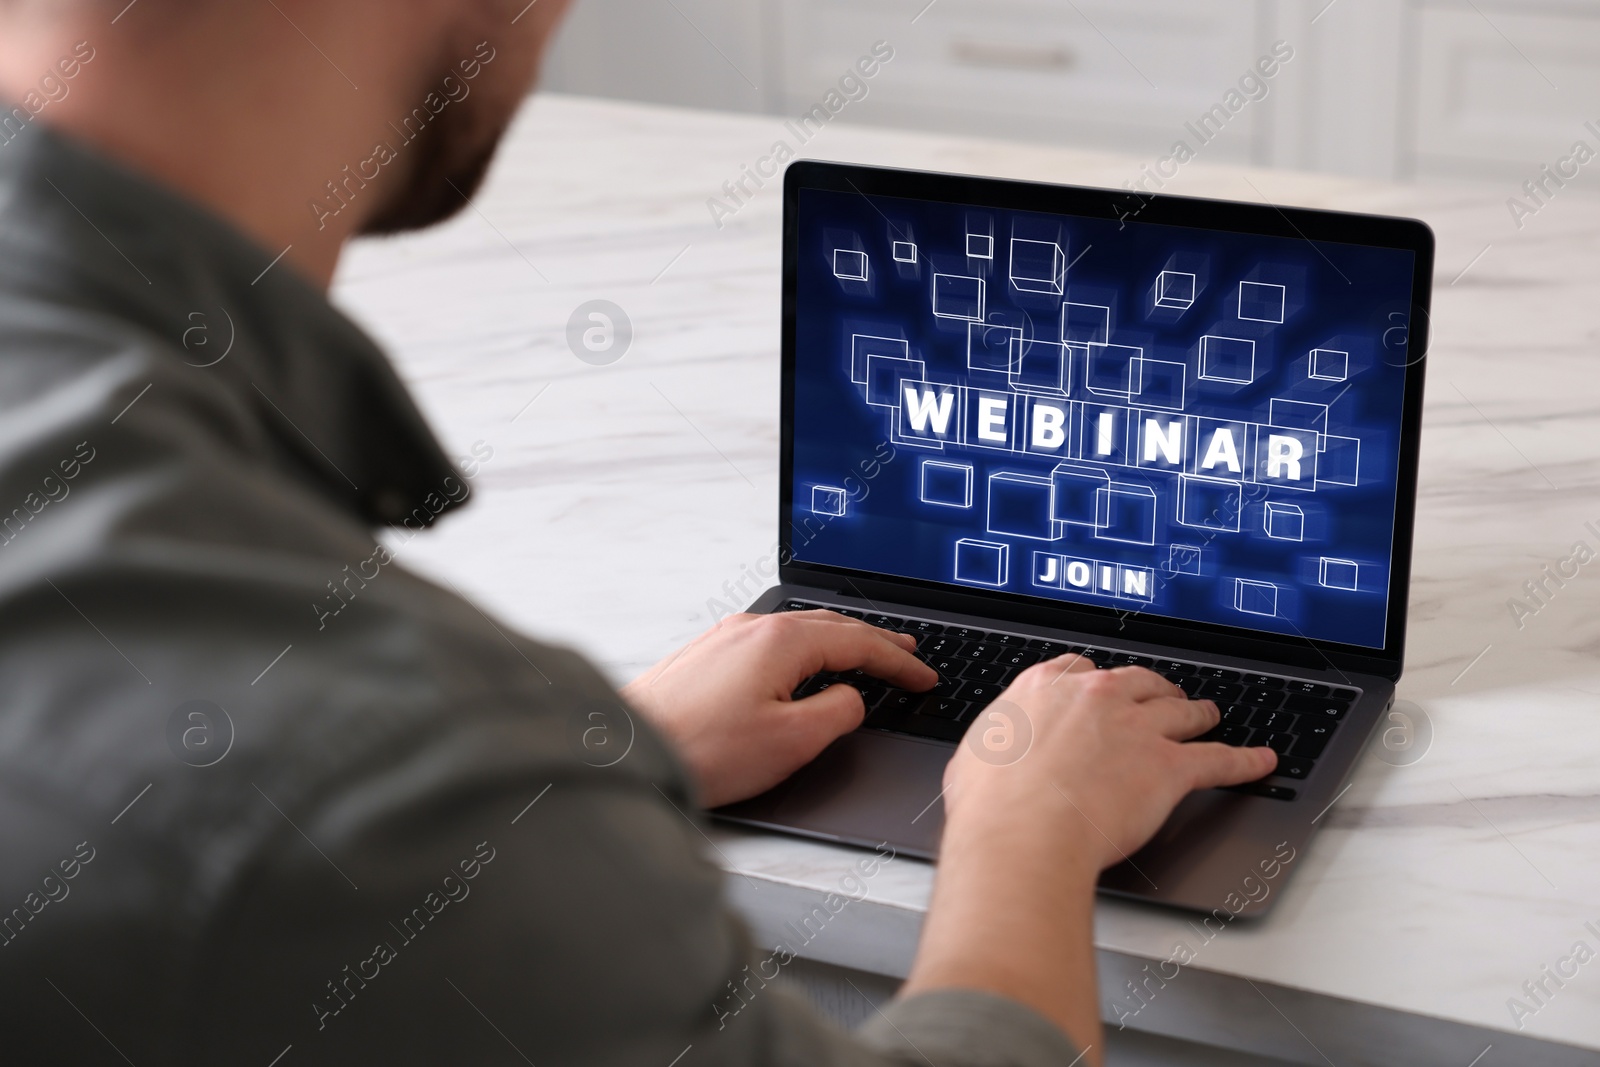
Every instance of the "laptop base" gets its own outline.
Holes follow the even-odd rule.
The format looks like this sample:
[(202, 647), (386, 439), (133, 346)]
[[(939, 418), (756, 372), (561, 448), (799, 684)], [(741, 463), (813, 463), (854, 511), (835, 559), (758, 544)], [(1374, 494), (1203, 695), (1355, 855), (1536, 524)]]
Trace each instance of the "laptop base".
[[(1100, 891), (1212, 914), (1222, 921), (1265, 915), (1276, 902), (1283, 884), (1298, 865), (1328, 806), (1337, 798), (1393, 696), (1393, 683), (1382, 677), (1310, 671), (1255, 661), (1208, 655), (1206, 661), (1237, 669), (1283, 673), (1362, 691), (1307, 781), (1294, 783), (1296, 796), (1289, 801), (1222, 790), (1202, 790), (1187, 797), (1147, 845), (1126, 861), (1103, 872)], [(936, 860), (943, 826), (942, 775), (956, 744), (864, 728), (839, 739), (810, 764), (764, 795), (712, 812), (724, 820), (867, 848), (887, 843), (903, 854)], [(748, 610), (765, 614), (792, 597), (854, 610), (903, 614), (1046, 639), (1093, 644), (1141, 654), (1194, 659), (1193, 652), (1081, 633), (997, 623), (992, 619), (870, 602), (806, 587), (780, 586), (768, 591)]]

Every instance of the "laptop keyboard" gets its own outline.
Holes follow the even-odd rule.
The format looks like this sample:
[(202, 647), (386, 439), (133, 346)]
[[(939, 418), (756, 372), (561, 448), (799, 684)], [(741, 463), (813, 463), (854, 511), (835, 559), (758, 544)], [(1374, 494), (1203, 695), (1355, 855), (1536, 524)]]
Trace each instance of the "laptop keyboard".
[[(1198, 739), (1238, 746), (1268, 746), (1280, 754), (1274, 777), (1301, 780), (1308, 778), (1316, 761), (1359, 694), (1356, 690), (1310, 681), (1096, 647), (836, 607), (792, 599), (778, 606), (778, 612), (825, 608), (888, 630), (916, 636), (919, 656), (937, 671), (940, 679), (931, 691), (915, 693), (897, 689), (861, 671), (819, 674), (805, 681), (793, 694), (797, 700), (842, 683), (860, 689), (867, 708), (865, 727), (948, 741), (958, 741), (978, 715), (1018, 673), (1045, 659), (1076, 652), (1100, 667), (1143, 666), (1165, 676), (1192, 698), (1214, 700), (1222, 715), (1218, 726)], [(1255, 795), (1291, 801), (1297, 792), (1291, 787), (1258, 782), (1234, 788)]]

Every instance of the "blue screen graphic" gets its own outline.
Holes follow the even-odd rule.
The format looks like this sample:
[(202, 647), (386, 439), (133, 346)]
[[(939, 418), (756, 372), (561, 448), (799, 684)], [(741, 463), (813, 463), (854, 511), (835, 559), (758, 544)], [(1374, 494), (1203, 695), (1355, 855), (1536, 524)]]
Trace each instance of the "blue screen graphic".
[(1411, 300), (1413, 253), (1370, 247), (805, 189), (799, 192), (791, 548), (798, 561), (1376, 648), (1384, 643), (1405, 371), (1391, 334), (1404, 328)]

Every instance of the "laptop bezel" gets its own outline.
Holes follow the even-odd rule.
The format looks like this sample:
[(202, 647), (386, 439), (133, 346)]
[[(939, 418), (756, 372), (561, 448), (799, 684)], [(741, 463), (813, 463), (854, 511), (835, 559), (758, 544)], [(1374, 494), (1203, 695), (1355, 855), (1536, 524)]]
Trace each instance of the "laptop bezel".
[[(779, 580), (786, 584), (836, 590), (843, 596), (984, 616), (995, 620), (1150, 643), (1307, 668), (1365, 673), (1398, 680), (1403, 663), (1415, 516), (1424, 373), (1428, 340), (1434, 245), (1433, 231), (1419, 220), (1166, 195), (801, 160), (788, 166), (784, 180)], [(1049, 601), (1004, 591), (970, 591), (936, 582), (796, 561), (793, 557), (794, 386), (797, 367), (795, 346), (799, 195), (802, 188), (943, 202), (964, 206), (1126, 220), (1321, 242), (1401, 249), (1415, 254), (1410, 320), (1391, 329), (1404, 331), (1404, 348), (1386, 333), (1383, 342), (1405, 366), (1385, 648), (1377, 649), (1186, 620), (1163, 619), (1091, 605)]]

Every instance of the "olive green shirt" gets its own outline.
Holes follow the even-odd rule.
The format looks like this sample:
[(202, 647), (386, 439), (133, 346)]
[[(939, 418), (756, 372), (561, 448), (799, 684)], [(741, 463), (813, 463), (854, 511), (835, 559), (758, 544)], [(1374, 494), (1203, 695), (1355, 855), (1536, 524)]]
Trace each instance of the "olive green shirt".
[[(894, 1001), (855, 1034), (838, 1029), (773, 982), (729, 1011), (729, 994), (772, 949), (755, 946), (722, 895), (722, 872), (708, 862), (689, 781), (671, 750), (577, 654), (524, 639), (462, 599), (404, 570), (374, 538), (383, 525), (413, 536), (467, 497), (471, 466), (445, 457), (376, 345), (291, 268), (197, 207), (36, 123), (0, 146), (0, 1005), (0, 1058), (15, 1064), (334, 1064), (741, 1065), (1067, 1065), (1076, 1054), (1058, 1029), (1025, 1006), (977, 992), (947, 992)], [(594, 758), (595, 726), (633, 731), (624, 759)]]

